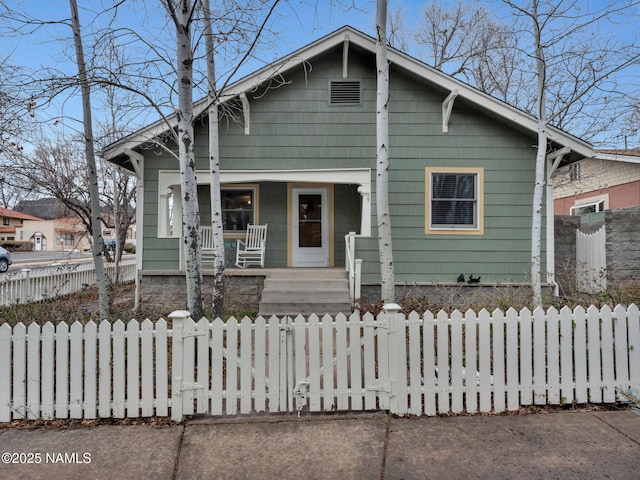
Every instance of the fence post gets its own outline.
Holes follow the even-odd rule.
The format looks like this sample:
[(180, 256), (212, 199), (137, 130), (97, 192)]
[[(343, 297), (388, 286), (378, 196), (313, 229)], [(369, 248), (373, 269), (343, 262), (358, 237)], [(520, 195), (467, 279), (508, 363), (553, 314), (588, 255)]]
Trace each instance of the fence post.
[(382, 309), (388, 326), (387, 337), (388, 346), (387, 350), (388, 354), (389, 390), (389, 405), (391, 413), (398, 413), (399, 408), (398, 389), (398, 381), (400, 377), (399, 373), (401, 368), (406, 368), (406, 365), (401, 365), (404, 355), (400, 355), (400, 350), (405, 348), (403, 343), (400, 343), (401, 338), (399, 325), (403, 315), (400, 313), (401, 307), (395, 303), (384, 304)]
[(28, 303), (30, 295), (30, 275), (31, 269), (22, 269), (21, 271), (24, 275), (23, 283), (22, 285), (20, 301), (17, 303)]
[(190, 312), (183, 310), (178, 310), (169, 314), (169, 317), (172, 321), (172, 355), (171, 374), (172, 378), (171, 385), (171, 420), (178, 422), (182, 421), (183, 415), (182, 380), (184, 376), (183, 370), (184, 358), (183, 343), (184, 345), (184, 323), (186, 319), (190, 317)]

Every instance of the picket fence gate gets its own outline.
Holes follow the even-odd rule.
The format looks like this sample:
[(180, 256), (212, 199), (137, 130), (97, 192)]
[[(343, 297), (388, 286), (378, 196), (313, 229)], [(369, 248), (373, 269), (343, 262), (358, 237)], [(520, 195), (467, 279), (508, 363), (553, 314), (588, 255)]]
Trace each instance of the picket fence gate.
[(399, 415), (427, 415), (515, 410), (527, 405), (617, 402), (616, 389), (640, 389), (640, 314), (637, 307), (555, 309), (543, 310), (459, 312), (404, 316), (392, 305), (379, 315), (350, 315), (244, 319), (193, 321), (185, 311), (171, 313), (171, 329), (165, 321), (95, 322), (52, 325), (0, 325), (0, 423), (21, 418), (31, 419), (171, 416), (175, 421), (192, 414), (231, 415), (258, 412), (300, 412), (386, 410)]
[(576, 276), (577, 290), (586, 293), (599, 293), (607, 290), (606, 273), (607, 266), (606, 257), (606, 230), (604, 224), (600, 229), (595, 232), (588, 234), (576, 229)]

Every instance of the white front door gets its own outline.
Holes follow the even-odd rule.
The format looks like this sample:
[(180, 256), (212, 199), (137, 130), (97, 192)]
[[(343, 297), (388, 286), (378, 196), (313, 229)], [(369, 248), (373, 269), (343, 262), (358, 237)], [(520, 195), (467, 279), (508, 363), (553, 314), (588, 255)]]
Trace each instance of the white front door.
[(329, 267), (329, 221), (328, 188), (294, 188), (292, 198), (292, 267)]

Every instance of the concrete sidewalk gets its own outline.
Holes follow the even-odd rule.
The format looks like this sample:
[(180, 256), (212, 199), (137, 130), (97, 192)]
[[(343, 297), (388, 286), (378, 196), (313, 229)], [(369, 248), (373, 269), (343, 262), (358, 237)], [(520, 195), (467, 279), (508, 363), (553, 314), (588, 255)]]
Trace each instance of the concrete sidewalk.
[[(531, 415), (395, 418), (384, 413), (313, 415), (261, 416), (226, 418), (203, 417), (190, 419), (182, 424), (164, 427), (111, 425), (56, 430), (0, 428), (0, 477), (16, 479), (226, 479), (463, 479), (475, 478), (506, 479), (640, 479), (640, 417), (626, 411), (570, 412)], [(19, 465), (12, 461), (33, 463)]]

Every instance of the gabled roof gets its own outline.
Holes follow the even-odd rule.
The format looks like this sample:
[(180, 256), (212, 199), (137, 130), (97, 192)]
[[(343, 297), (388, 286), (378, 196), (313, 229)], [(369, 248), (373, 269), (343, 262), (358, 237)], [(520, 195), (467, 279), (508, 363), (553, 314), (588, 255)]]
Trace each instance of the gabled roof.
[[(396, 49), (388, 47), (388, 61), (396, 68), (403, 70), (422, 81), (436, 85), (445, 91), (443, 99), (451, 92), (457, 91), (458, 99), (466, 101), (516, 127), (533, 133), (537, 132), (537, 120), (531, 115), (489, 95), (426, 64)], [(375, 55), (375, 39), (349, 26), (345, 26), (330, 34), (266, 66), (228, 86), (219, 96), (222, 103), (249, 91), (276, 76), (284, 74), (345, 43)], [(140, 147), (151, 139), (166, 132), (168, 128), (165, 121), (160, 120), (106, 147), (102, 152), (105, 159), (133, 170), (131, 164), (124, 159), (116, 160), (127, 150), (132, 150)], [(549, 135), (549, 140), (557, 147), (568, 147), (572, 150), (568, 157), (569, 162), (593, 156), (593, 151), (590, 144), (559, 129), (549, 126), (547, 130)], [(205, 98), (194, 103), (194, 119), (205, 112), (209, 99)], [(173, 129), (178, 123), (175, 114), (167, 117)]]
[(5, 208), (0, 208), (0, 218), (12, 218), (22, 220), (41, 220), (41, 218), (30, 215), (20, 212)]

